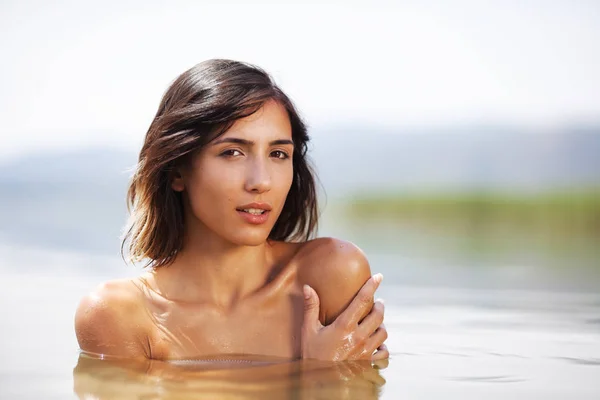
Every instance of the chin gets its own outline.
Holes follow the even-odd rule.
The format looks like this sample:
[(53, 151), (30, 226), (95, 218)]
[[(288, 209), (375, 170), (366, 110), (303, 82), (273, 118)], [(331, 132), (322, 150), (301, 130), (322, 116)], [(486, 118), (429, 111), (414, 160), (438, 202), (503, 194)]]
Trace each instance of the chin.
[(231, 238), (231, 242), (237, 245), (244, 246), (258, 246), (264, 244), (267, 240), (270, 232), (238, 232), (235, 236)]

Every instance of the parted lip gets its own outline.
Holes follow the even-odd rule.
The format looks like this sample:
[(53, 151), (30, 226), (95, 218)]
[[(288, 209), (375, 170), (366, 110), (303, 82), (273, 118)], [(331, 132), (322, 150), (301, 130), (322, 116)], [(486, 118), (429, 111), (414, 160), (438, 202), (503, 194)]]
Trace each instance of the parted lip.
[(267, 203), (264, 203), (254, 202), (241, 206), (237, 207), (237, 210), (252, 209), (259, 209), (267, 211), (269, 211), (273, 208)]

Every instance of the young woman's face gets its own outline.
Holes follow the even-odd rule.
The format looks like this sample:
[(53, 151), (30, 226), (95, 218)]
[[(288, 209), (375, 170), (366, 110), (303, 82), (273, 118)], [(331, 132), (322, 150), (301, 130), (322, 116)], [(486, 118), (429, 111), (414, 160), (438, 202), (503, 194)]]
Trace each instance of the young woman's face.
[(186, 225), (191, 226), (195, 225), (212, 232), (230, 242), (239, 245), (257, 245), (263, 243), (268, 237), (282, 210), (293, 179), (293, 146), (291, 125), (285, 108), (275, 101), (268, 101), (256, 113), (235, 122), (230, 129), (207, 145), (192, 159), (191, 166), (181, 171), (181, 176), (175, 179), (172, 184), (174, 190), (183, 191), (186, 202)]

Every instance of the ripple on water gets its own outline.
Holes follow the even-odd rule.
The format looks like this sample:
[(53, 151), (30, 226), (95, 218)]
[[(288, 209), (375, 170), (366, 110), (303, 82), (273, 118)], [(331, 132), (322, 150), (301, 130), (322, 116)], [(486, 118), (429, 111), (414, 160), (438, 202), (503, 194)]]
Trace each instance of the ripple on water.
[(458, 381), (472, 382), (479, 383), (514, 383), (526, 381), (526, 379), (514, 376), (508, 375), (502, 375), (500, 376), (476, 376), (454, 377), (448, 378), (449, 380)]
[(600, 366), (600, 358), (587, 358), (565, 357), (553, 357), (554, 359), (561, 360), (571, 363), (573, 363), (581, 365)]

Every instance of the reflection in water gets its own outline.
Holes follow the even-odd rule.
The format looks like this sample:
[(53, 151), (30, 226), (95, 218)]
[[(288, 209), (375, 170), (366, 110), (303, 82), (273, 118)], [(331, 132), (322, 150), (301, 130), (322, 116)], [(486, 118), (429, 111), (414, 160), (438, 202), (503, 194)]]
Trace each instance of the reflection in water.
[(210, 359), (170, 362), (151, 360), (144, 361), (115, 359), (103, 359), (81, 354), (73, 373), (75, 394), (81, 399), (129, 399), (133, 398), (156, 399), (235, 399), (239, 398), (276, 399), (378, 399), (385, 381), (378, 371), (388, 363), (373, 365), (369, 362), (324, 362), (313, 360), (292, 361), (255, 356), (251, 357), (234, 357), (227, 359)]

